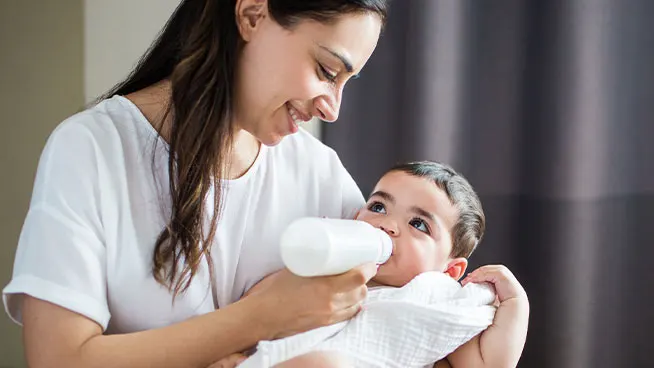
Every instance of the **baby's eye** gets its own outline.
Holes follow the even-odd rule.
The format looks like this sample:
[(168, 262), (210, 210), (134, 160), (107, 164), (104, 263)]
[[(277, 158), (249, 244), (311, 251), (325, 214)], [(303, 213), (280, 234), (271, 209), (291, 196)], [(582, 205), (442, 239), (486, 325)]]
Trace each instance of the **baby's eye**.
[(386, 213), (386, 210), (383, 204), (379, 202), (372, 202), (368, 207), (368, 209), (372, 212), (374, 212), (384, 214)]
[(419, 218), (414, 218), (408, 223), (412, 226), (418, 230), (423, 232), (427, 234), (430, 234), (429, 228), (426, 222), (423, 220)]

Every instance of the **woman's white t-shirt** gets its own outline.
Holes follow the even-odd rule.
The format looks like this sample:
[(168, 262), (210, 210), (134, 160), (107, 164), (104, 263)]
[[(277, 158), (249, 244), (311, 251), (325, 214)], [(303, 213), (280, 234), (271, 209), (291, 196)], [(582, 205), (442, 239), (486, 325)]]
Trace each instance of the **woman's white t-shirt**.
[[(349, 218), (365, 203), (362, 194), (333, 151), (303, 130), (284, 139), (275, 147), (262, 146), (254, 164), (245, 175), (235, 180), (224, 180), (223, 205), (212, 250), (215, 281), (211, 282), (205, 261), (188, 290), (172, 301), (171, 293), (152, 277), (152, 262), (155, 240), (164, 227), (170, 208), (167, 165), (168, 155), (167, 147), (135, 105), (124, 97), (116, 96), (64, 121), (49, 138), (40, 160), (29, 210), (19, 239), (12, 279), (2, 292), (5, 309), (12, 319), (21, 324), (22, 293), (59, 305), (96, 321), (108, 333), (125, 333), (165, 326), (223, 307), (239, 299), (246, 290), (266, 275), (283, 267), (278, 248), (279, 235), (292, 220), (305, 216)], [(206, 201), (208, 208), (213, 208), (213, 198), (211, 193)]]

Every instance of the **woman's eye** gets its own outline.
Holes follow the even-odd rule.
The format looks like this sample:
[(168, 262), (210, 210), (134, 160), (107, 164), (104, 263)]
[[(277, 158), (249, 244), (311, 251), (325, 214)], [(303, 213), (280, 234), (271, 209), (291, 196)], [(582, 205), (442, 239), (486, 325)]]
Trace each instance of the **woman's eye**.
[(373, 202), (375, 203), (370, 204), (368, 208), (371, 212), (380, 213), (384, 214), (386, 212), (385, 208), (383, 204), (378, 202)]
[(418, 230), (426, 233), (429, 234), (429, 228), (427, 224), (424, 220), (417, 218), (413, 219), (409, 222), (410, 225)]
[(332, 73), (325, 68), (322, 64), (318, 64), (322, 75), (323, 75), (323, 77), (332, 83), (333, 83), (336, 81), (337, 77), (337, 75)]

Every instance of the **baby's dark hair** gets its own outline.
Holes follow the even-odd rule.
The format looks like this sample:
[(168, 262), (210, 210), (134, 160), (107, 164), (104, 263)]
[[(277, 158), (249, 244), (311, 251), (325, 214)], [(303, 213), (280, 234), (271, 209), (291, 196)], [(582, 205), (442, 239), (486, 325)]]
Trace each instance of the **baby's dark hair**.
[(386, 173), (397, 172), (403, 172), (417, 177), (426, 178), (434, 182), (439, 188), (445, 192), (450, 201), (459, 211), (458, 219), (451, 230), (453, 246), (450, 256), (453, 258), (462, 257), (468, 258), (477, 247), (483, 236), (485, 229), (485, 218), (480, 199), (470, 184), (464, 177), (449, 166), (441, 163), (428, 161), (420, 161), (401, 164), (393, 167)]

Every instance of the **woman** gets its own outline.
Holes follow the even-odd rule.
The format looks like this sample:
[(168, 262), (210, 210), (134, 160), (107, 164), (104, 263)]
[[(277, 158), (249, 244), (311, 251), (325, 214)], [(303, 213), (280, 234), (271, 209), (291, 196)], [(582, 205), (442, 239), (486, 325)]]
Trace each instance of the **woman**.
[(128, 79), (109, 92), (99, 104), (64, 121), (50, 137), (40, 160), (30, 208), (21, 234), (12, 279), (2, 293), (9, 316), (22, 323), (28, 366), (84, 367), (169, 366), (205, 367), (224, 357), (255, 345), (256, 341), (289, 335), (353, 317), (366, 293), (365, 283), (376, 273), (374, 266), (361, 267), (340, 276), (303, 279), (284, 272), (268, 287), (238, 301), (243, 292), (266, 275), (283, 267), (276, 245), (281, 232), (290, 221), (301, 216), (350, 217), (365, 201), (334, 152), (297, 127), (314, 116), (331, 122), (337, 119), (344, 84), (361, 70), (375, 48), (386, 14), (386, 0), (183, 0), (161, 34)]

